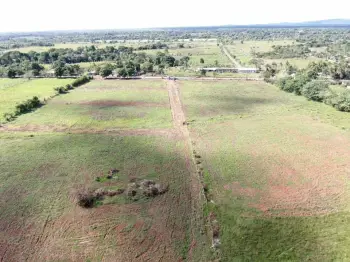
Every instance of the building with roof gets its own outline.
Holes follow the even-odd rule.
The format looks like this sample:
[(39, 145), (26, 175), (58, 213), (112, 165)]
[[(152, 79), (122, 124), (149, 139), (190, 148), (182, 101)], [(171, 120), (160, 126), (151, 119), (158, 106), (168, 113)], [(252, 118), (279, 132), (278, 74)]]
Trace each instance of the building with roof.
[(198, 68), (198, 71), (202, 71), (204, 70), (206, 72), (226, 73), (258, 73), (259, 71), (259, 69), (257, 68)]

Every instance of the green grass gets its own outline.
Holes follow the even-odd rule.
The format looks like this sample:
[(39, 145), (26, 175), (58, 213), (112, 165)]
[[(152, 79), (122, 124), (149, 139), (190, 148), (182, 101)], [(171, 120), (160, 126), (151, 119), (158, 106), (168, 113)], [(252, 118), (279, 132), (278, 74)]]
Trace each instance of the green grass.
[[(181, 153), (184, 146), (182, 141), (174, 141), (159, 137), (127, 137), (108, 135), (84, 134), (78, 135), (33, 133), (32, 137), (25, 133), (0, 133), (0, 181), (0, 222), (3, 227), (1, 240), (8, 244), (6, 256), (16, 259), (45, 256), (45, 260), (69, 260), (73, 257), (91, 258), (94, 262), (101, 256), (108, 260), (130, 261), (143, 250), (150, 247), (158, 234), (162, 234), (162, 242), (156, 241), (153, 247), (160, 245), (167, 247), (167, 251), (174, 250), (174, 260), (182, 256), (183, 248), (176, 249), (175, 242), (182, 242), (186, 237), (186, 229), (190, 219), (189, 176)], [(147, 178), (150, 173), (156, 181), (169, 184), (169, 192), (157, 198), (133, 202), (127, 201), (123, 195), (107, 199), (103, 205), (91, 210), (84, 210), (74, 205), (74, 191), (81, 186), (92, 188), (119, 186), (124, 188), (131, 177), (142, 179)], [(112, 182), (99, 183), (94, 181), (96, 176), (107, 172), (112, 168), (121, 169), (117, 179)], [(35, 241), (40, 241), (41, 245), (36, 247), (34, 255), (33, 249)], [(142, 228), (137, 228), (136, 223), (144, 222)], [(163, 253), (157, 253), (152, 256), (159, 256)], [(42, 239), (37, 236), (46, 236)]]
[(106, 81), (95, 81), (74, 90), (67, 94), (59, 96), (52, 100), (46, 105), (33, 113), (21, 116), (16, 121), (9, 124), (10, 127), (21, 127), (29, 125), (39, 126), (49, 126), (61, 128), (103, 130), (107, 128), (113, 129), (118, 128), (130, 129), (131, 128), (170, 128), (172, 125), (172, 121), (167, 92), (165, 88), (165, 82), (159, 81), (118, 81), (108, 80)]
[[(228, 58), (223, 54), (222, 54), (220, 49), (215, 42), (201, 42), (192, 42), (185, 44), (191, 46), (191, 48), (173, 49), (169, 49), (169, 53), (176, 57), (189, 56), (190, 58), (189, 65), (193, 68), (204, 67), (215, 66), (215, 61), (218, 61), (218, 65), (223, 67), (226, 66), (231, 66), (232, 64)], [(200, 60), (202, 57), (204, 60), (204, 64), (200, 64)]]
[(67, 48), (76, 49), (80, 47), (90, 46), (93, 45), (99, 48), (104, 48), (107, 46), (113, 46), (117, 47), (121, 45), (126, 46), (131, 46), (136, 47), (138, 46), (148, 44), (137, 41), (131, 40), (130, 41), (120, 42), (111, 44), (107, 42), (106, 43), (100, 42), (93, 43), (89, 42), (66, 43), (57, 43), (53, 46), (34, 46), (24, 47), (8, 50), (11, 51), (19, 51), (25, 53), (32, 51), (38, 52), (42, 52), (47, 51), (52, 48), (61, 49)]
[(347, 261), (350, 257), (349, 247), (350, 242), (348, 225), (350, 221), (349, 196), (349, 188), (350, 118), (349, 114), (339, 112), (324, 104), (308, 101), (304, 98), (285, 93), (268, 84), (251, 82), (182, 82), (181, 92), (188, 121), (194, 120), (189, 126), (195, 149), (202, 157), (203, 165), (206, 171), (206, 182), (210, 184), (210, 191), (213, 195), (214, 204), (207, 205), (204, 215), (209, 215), (210, 210), (216, 212), (221, 227), (222, 261)]
[[(93, 81), (66, 94), (55, 97), (44, 106), (34, 112), (20, 116), (6, 126), (23, 127), (38, 126), (43, 128), (53, 130), (65, 127), (82, 130), (83, 134), (72, 134), (68, 132), (39, 131), (33, 132), (0, 132), (0, 161), (0, 225), (2, 229), (1, 241), (8, 247), (4, 259), (23, 260), (35, 260), (64, 261), (73, 259), (96, 261), (104, 260), (113, 261), (130, 261), (138, 257), (151, 260), (160, 260), (164, 255), (171, 261), (178, 261), (188, 256), (193, 237), (192, 232), (198, 232), (197, 246), (192, 248), (192, 256), (205, 261), (208, 253), (203, 237), (192, 223), (191, 178), (184, 155), (187, 149), (184, 139), (156, 135), (151, 132), (159, 128), (172, 127), (172, 121), (165, 81), (131, 81)], [(101, 188), (117, 190), (121, 188), (126, 189), (130, 179), (151, 179), (165, 185), (169, 185), (169, 191), (162, 195), (152, 199), (141, 196), (136, 203), (124, 194), (99, 200), (92, 209), (82, 209), (75, 204), (76, 190), (82, 187), (93, 189)], [(130, 133), (119, 135), (107, 132), (108, 128), (116, 129), (149, 128), (149, 134), (141, 135)], [(111, 168), (121, 170), (111, 179), (102, 179), (96, 182), (96, 177), (104, 177)], [(98, 105), (101, 101), (122, 103), (123, 106)], [(106, 133), (93, 135), (94, 129)]]
[[(186, 48), (180, 48), (179, 49), (177, 45), (181, 42), (174, 42), (168, 43), (169, 48), (168, 50), (169, 54), (179, 59), (184, 56), (188, 56), (190, 57), (188, 73), (190, 73), (185, 76), (191, 75), (190, 71), (192, 71), (200, 67), (204, 67), (215, 66), (215, 61), (217, 61), (219, 66), (224, 67), (228, 67), (233, 65), (228, 58), (222, 53), (216, 42), (212, 42), (200, 40), (199, 41), (189, 42), (184, 43)], [(164, 52), (164, 50), (143, 50), (137, 52), (144, 52), (151, 55), (156, 55), (157, 52)], [(199, 63), (201, 58), (205, 59), (204, 60), (204, 64)], [(180, 73), (176, 76), (181, 76), (184, 74)], [(172, 70), (179, 70), (177, 69), (169, 69)]]
[[(260, 53), (265, 52), (271, 51), (273, 45), (292, 45), (296, 43), (291, 40), (279, 40), (277, 41), (244, 41), (243, 45), (239, 42), (236, 42), (232, 45), (226, 45), (227, 49), (229, 50), (231, 54), (236, 56), (240, 61), (243, 66), (254, 66), (250, 62), (254, 57), (251, 52), (253, 50)], [(278, 64), (282, 62), (284, 65), (287, 61), (291, 64), (299, 68), (306, 68), (310, 62), (316, 61), (320, 61), (321, 59), (314, 57), (310, 57), (306, 58), (300, 58), (278, 59), (263, 59), (265, 64), (274, 62)]]
[(4, 78), (0, 78), (0, 90), (1, 90), (15, 86), (23, 83), (29, 80), (25, 79), (14, 79)]
[(279, 59), (264, 59), (264, 62), (270, 64), (274, 62), (277, 64), (283, 63), (284, 64), (288, 61), (290, 64), (295, 66), (300, 69), (306, 68), (311, 62), (317, 62), (322, 61), (322, 59), (314, 57), (310, 57), (306, 58), (297, 58)]
[(272, 46), (275, 45), (284, 45), (293, 44), (293, 41), (289, 40), (280, 40), (276, 41), (244, 41), (243, 44), (238, 41), (237, 40), (234, 44), (228, 45), (226, 45), (226, 47), (230, 52), (231, 54), (236, 56), (240, 61), (243, 67), (244, 66), (253, 66), (250, 62), (250, 60), (254, 58), (251, 53), (252, 49), (256, 52), (267, 52), (272, 50)]
[(2, 115), (5, 113), (13, 113), (17, 104), (22, 102), (34, 96), (38, 96), (41, 101), (55, 94), (54, 87), (65, 85), (73, 81), (69, 79), (37, 79), (33, 80), (17, 79), (0, 79), (0, 121), (4, 120)]

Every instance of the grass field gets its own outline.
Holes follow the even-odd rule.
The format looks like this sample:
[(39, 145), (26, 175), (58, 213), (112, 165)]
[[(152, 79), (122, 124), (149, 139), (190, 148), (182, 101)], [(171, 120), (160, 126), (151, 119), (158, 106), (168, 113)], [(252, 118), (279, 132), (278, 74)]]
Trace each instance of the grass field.
[[(2, 233), (0, 237), (2, 251), (6, 250), (6, 254), (0, 254), (7, 261), (29, 260), (34, 261), (113, 261), (125, 261), (162, 258), (168, 261), (176, 261), (182, 257), (186, 257), (189, 243), (190, 201), (188, 175), (180, 153), (183, 147), (182, 142), (156, 137), (120, 137), (122, 136), (84, 134), (78, 135), (33, 133), (34, 137), (30, 137), (26, 134), (7, 134), (1, 133), (0, 138), (1, 148), (0, 172), (1, 182), (0, 191), (1, 199), (0, 226)], [(99, 188), (97, 187), (117, 188), (124, 186), (132, 177), (153, 179), (169, 185), (169, 192), (153, 200), (144, 199), (134, 203), (121, 196), (108, 198), (102, 206), (89, 210), (85, 210), (75, 206), (73, 192), (81, 186)], [(102, 183), (95, 182), (95, 177), (107, 173), (110, 168), (120, 168), (120, 173), (114, 181)]]
[(8, 50), (11, 51), (19, 51), (25, 53), (27, 53), (31, 51), (40, 52), (48, 51), (49, 49), (54, 48), (59, 49), (64, 48), (62, 49), (67, 48), (76, 49), (80, 47), (90, 46), (93, 45), (99, 48), (104, 48), (107, 46), (113, 46), (117, 47), (121, 45), (128, 46), (137, 46), (145, 44), (146, 43), (141, 43), (137, 41), (125, 41), (127, 42), (113, 43), (113, 44), (106, 42), (107, 43), (98, 42), (94, 43), (88, 42), (68, 43), (57, 43), (53, 46), (34, 46), (24, 47)]
[(300, 69), (305, 68), (312, 62), (317, 62), (322, 60), (322, 59), (314, 57), (309, 57), (305, 58), (297, 58), (279, 59), (264, 59), (264, 62), (270, 64), (274, 62), (277, 64), (283, 63), (284, 64), (288, 61), (290, 64), (295, 66)]
[[(250, 62), (254, 57), (251, 52), (253, 50), (256, 52), (267, 52), (272, 50), (272, 45), (291, 45), (296, 43), (290, 40), (278, 40), (276, 41), (244, 41), (242, 45), (240, 42), (238, 42), (232, 45), (226, 45), (226, 47), (230, 52), (231, 54), (236, 56), (240, 61), (243, 66), (254, 66)], [(321, 59), (314, 57), (310, 57), (306, 58), (300, 58), (278, 59), (263, 59), (264, 63), (268, 63), (270, 64), (274, 62), (278, 64), (282, 62), (284, 65), (287, 61), (291, 64), (299, 68), (306, 68), (310, 62), (316, 61), (320, 61)]]
[(239, 42), (238, 41), (231, 45), (225, 45), (231, 54), (236, 56), (236, 58), (240, 60), (241, 64), (245, 66), (251, 66), (253, 65), (249, 62), (255, 57), (252, 56), (251, 51), (253, 50), (256, 52), (267, 52), (272, 50), (272, 46), (275, 45), (284, 45), (293, 44), (293, 41), (289, 40), (279, 40), (275, 41), (244, 41), (243, 44)]
[(202, 156), (205, 182), (209, 185), (209, 192), (214, 202), (207, 205), (205, 214), (209, 215), (212, 210), (216, 213), (221, 229), (221, 249), (223, 261), (346, 261), (350, 259), (350, 252), (348, 248), (350, 242), (348, 225), (350, 221), (349, 204), (350, 136), (350, 115), (336, 111), (327, 105), (308, 101), (304, 98), (282, 92), (275, 87), (264, 83), (252, 82), (183, 82), (181, 86), (182, 97), (188, 119), (191, 136), (196, 152)]
[(99, 130), (122, 128), (126, 129), (135, 128), (168, 128), (172, 126), (172, 122), (168, 97), (164, 82), (160, 81), (139, 81), (98, 81), (92, 82), (69, 93), (58, 97), (36, 112), (19, 117), (17, 121), (10, 123), (8, 126), (15, 128), (31, 127), (35, 129), (41, 129), (49, 126), (58, 129), (66, 129), (73, 130), (78, 129)]
[[(350, 259), (349, 221), (350, 116), (321, 103), (311, 102), (302, 97), (283, 92), (276, 87), (262, 82), (240, 81), (197, 81), (169, 82), (158, 80), (94, 81), (50, 100), (46, 105), (31, 113), (23, 115), (0, 128), (0, 230), (0, 258), (5, 261), (209, 261), (215, 257), (207, 242), (201, 214), (206, 218), (215, 213), (220, 225), (220, 252), (222, 261), (346, 261)], [(132, 179), (151, 179), (169, 186), (169, 191), (154, 198), (140, 197), (139, 201), (133, 201), (125, 195), (107, 197), (91, 209), (84, 209), (76, 205), (76, 190), (83, 188), (124, 189)], [(198, 209), (199, 190), (194, 178), (188, 142), (199, 155), (210, 200), (202, 210)], [(24, 95), (37, 80), (23, 82), (2, 81), (0, 92), (27, 85), (19, 94)], [(180, 97), (186, 113), (191, 142), (183, 131), (188, 127), (182, 124)], [(114, 178), (97, 182), (96, 177), (104, 176), (113, 168), (121, 170)], [(177, 96), (174, 86), (179, 85), (181, 97)]]
[[(21, 116), (0, 130), (0, 211), (0, 258), (6, 261), (180, 261), (187, 258), (203, 262), (208, 252), (204, 243), (200, 242), (200, 230), (195, 228), (192, 223), (193, 217), (191, 187), (191, 181), (186, 154), (185, 141), (172, 126), (168, 94), (163, 81), (93, 81), (88, 84), (74, 90), (68, 94), (55, 97), (46, 105), (32, 113)], [(75, 198), (77, 189), (82, 187), (95, 189), (99, 188), (112, 189), (125, 188), (131, 179), (150, 179), (169, 186), (169, 191), (162, 195), (154, 198), (141, 197), (136, 203), (124, 195), (107, 197), (94, 208), (84, 209), (76, 205)], [(113, 179), (102, 182), (96, 182), (96, 177), (107, 175), (108, 171), (115, 168), (120, 171)], [(114, 132), (108, 132), (108, 127), (113, 128)], [(80, 133), (73, 133), (77, 128)], [(67, 126), (67, 130), (60, 129)], [(98, 128), (101, 132), (95, 133)], [(10, 130), (15, 127), (17, 131)]]
[[(209, 41), (197, 40), (199, 41), (187, 42), (189, 41), (181, 42), (177, 42), (169, 43), (169, 48), (168, 50), (169, 54), (179, 59), (185, 56), (190, 56), (189, 67), (193, 70), (199, 67), (214, 67), (217, 60), (218, 66), (225, 67), (233, 66), (228, 58), (223, 54), (222, 54), (220, 49), (217, 45), (217, 41)], [(148, 54), (155, 55), (160, 51), (164, 52), (164, 50), (143, 50), (138, 52), (144, 52)], [(186, 48), (178, 48), (177, 44), (181, 44), (180, 43), (184, 44)], [(200, 60), (202, 57), (204, 60), (204, 64), (200, 64)]]
[(42, 100), (51, 96), (55, 94), (54, 87), (65, 85), (73, 81), (70, 79), (37, 79), (33, 80), (19, 79), (0, 79), (0, 122), (4, 120), (2, 115), (5, 113), (13, 113), (15, 109), (16, 104), (20, 103), (34, 96), (38, 96)]
[[(169, 53), (177, 57), (188, 56), (190, 57), (190, 63), (189, 61), (190, 66), (194, 68), (215, 66), (215, 61), (217, 61), (219, 66), (223, 67), (227, 66), (231, 66), (232, 64), (226, 56), (222, 54), (220, 48), (218, 47), (216, 42), (196, 41), (194, 42), (186, 43), (185, 48), (178, 49), (169, 49)], [(204, 64), (200, 64), (200, 60), (202, 57), (204, 60)], [(192, 47), (190, 48), (186, 47), (187, 45)]]

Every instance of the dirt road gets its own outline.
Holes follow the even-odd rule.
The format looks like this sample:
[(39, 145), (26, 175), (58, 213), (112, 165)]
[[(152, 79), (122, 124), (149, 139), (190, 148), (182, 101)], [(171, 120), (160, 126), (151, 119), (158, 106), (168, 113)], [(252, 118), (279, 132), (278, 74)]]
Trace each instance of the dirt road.
[(225, 54), (233, 64), (234, 66), (234, 67), (238, 68), (242, 68), (242, 66), (234, 59), (235, 58), (231, 56), (233, 55), (231, 55), (223, 44), (221, 44), (222, 49)]
[(200, 177), (197, 172), (196, 166), (194, 161), (193, 154), (192, 140), (191, 139), (189, 130), (186, 122), (186, 118), (181, 99), (180, 90), (177, 82), (170, 80), (167, 83), (167, 87), (171, 109), (173, 120), (174, 127), (178, 132), (182, 134), (185, 144), (183, 155), (186, 162), (187, 168), (191, 175), (191, 192), (192, 218), (191, 225), (192, 243), (196, 243), (196, 238), (198, 241), (198, 235), (199, 231), (203, 230), (204, 223), (203, 214), (202, 208), (205, 201), (205, 196), (202, 187)]

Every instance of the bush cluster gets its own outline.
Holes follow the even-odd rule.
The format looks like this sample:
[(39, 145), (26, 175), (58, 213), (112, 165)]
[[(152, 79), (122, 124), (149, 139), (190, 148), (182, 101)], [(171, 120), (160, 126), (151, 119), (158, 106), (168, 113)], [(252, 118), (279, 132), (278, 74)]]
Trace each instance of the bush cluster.
[(91, 77), (84, 75), (74, 80), (72, 84), (68, 84), (65, 86), (58, 87), (54, 88), (57, 94), (64, 94), (68, 92), (70, 90), (74, 89), (74, 88), (82, 85), (90, 81), (91, 79)]
[(15, 112), (13, 113), (5, 113), (3, 114), (3, 118), (7, 121), (11, 121), (15, 119), (15, 117), (22, 114), (27, 113), (34, 110), (42, 105), (42, 103), (37, 96), (34, 96), (34, 97), (25, 101), (21, 103), (16, 105)]
[(29, 99), (24, 102), (20, 103), (21, 104), (16, 105), (16, 109), (15, 114), (18, 115), (29, 112), (36, 108), (40, 107), (42, 104), (38, 97), (36, 96), (35, 96), (31, 99)]
[(330, 92), (330, 95), (326, 98), (325, 103), (330, 105), (337, 109), (338, 110), (344, 112), (350, 112), (350, 92), (348, 91), (346, 91), (339, 94), (333, 93), (335, 92)]
[(73, 86), (74, 88), (82, 85), (88, 83), (91, 79), (91, 77), (86, 75), (84, 75), (74, 80), (72, 84), (72, 88)]

